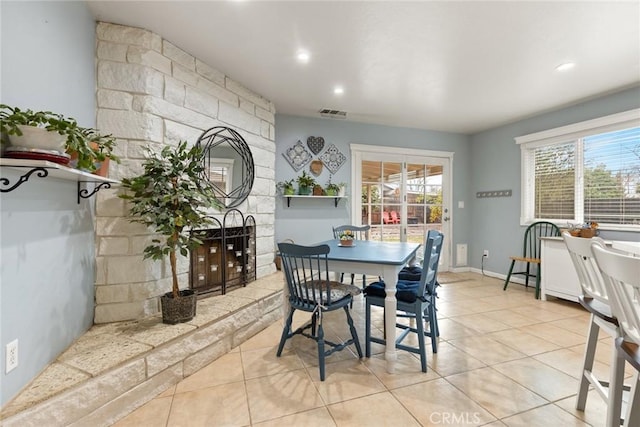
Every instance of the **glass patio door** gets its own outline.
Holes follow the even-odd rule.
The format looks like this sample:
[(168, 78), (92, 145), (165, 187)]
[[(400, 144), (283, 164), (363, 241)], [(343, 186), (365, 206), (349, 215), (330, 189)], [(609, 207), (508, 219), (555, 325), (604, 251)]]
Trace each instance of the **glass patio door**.
[(362, 188), (361, 198), (362, 202), (361, 211), (362, 223), (371, 225), (370, 238), (374, 240), (389, 241), (404, 241), (401, 233), (402, 211), (401, 193), (402, 183), (402, 162), (389, 162), (370, 160), (362, 160)]
[(441, 266), (448, 266), (448, 242), (450, 237), (449, 186), (449, 175), (450, 159), (445, 157), (420, 156), (421, 149), (405, 154), (381, 153), (354, 150), (353, 179), (357, 186), (353, 188), (354, 212), (360, 212), (360, 223), (371, 225), (370, 238), (374, 240), (387, 241), (405, 241), (422, 243), (426, 232), (431, 229), (441, 230), (445, 236), (445, 246), (441, 255)]

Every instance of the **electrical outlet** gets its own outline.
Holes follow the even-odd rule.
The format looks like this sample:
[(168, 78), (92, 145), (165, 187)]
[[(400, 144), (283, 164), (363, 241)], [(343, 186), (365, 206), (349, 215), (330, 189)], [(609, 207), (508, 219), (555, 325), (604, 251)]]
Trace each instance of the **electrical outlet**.
[(14, 369), (18, 366), (18, 340), (16, 339), (6, 345), (6, 361), (5, 365), (6, 367), (5, 372), (8, 373)]
[(483, 252), (483, 257), (488, 258), (489, 256), (489, 252), (486, 248)]

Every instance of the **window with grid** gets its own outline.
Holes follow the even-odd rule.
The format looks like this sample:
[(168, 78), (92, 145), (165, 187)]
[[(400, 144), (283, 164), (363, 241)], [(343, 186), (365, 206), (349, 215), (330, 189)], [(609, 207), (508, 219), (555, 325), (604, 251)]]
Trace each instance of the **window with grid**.
[(640, 230), (640, 109), (517, 138), (516, 143), (521, 144), (522, 160), (522, 207), (521, 222), (524, 224), (539, 220), (549, 220), (561, 225), (597, 222), (604, 228), (617, 229)]

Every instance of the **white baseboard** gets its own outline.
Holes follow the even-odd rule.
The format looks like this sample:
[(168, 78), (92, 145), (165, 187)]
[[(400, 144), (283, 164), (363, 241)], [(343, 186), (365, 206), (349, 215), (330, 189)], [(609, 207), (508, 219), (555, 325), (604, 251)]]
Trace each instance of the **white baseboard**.
[[(506, 274), (498, 273), (490, 271), (484, 270), (484, 275), (489, 277), (498, 278), (496, 279), (506, 280)], [(511, 282), (520, 284), (525, 286), (525, 281), (522, 277), (512, 275), (510, 281)], [(483, 274), (482, 270), (477, 268), (470, 268), (467, 270), (475, 273)], [(535, 286), (535, 278), (534, 280), (534, 288)]]

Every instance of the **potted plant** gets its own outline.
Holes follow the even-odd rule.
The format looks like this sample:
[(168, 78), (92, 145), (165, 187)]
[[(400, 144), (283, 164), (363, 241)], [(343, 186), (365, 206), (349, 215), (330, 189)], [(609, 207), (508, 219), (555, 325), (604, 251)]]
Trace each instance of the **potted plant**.
[(115, 139), (110, 135), (101, 135), (95, 129), (89, 128), (81, 128), (81, 134), (69, 135), (65, 144), (66, 150), (71, 156), (72, 164), (78, 169), (93, 172), (102, 170), (105, 172), (97, 173), (106, 177), (109, 159), (119, 162), (119, 158), (112, 153), (115, 147)]
[(297, 180), (298, 186), (298, 193), (301, 195), (309, 195), (311, 192), (315, 184), (315, 179), (311, 176), (306, 173), (306, 171), (303, 171), (302, 175), (298, 176)]
[(343, 246), (352, 246), (355, 238), (353, 233), (352, 231), (347, 229), (348, 230), (341, 231), (339, 235), (340, 245)]
[(284, 195), (295, 195), (294, 180), (292, 179), (284, 181), (282, 181), (277, 183), (277, 187), (281, 192)]
[(326, 195), (329, 196), (336, 196), (340, 190), (340, 188), (339, 184), (335, 184), (331, 182), (331, 175), (330, 177), (325, 188)]
[(209, 207), (221, 208), (209, 186), (203, 181), (202, 149), (198, 146), (187, 147), (187, 141), (181, 141), (177, 147), (167, 146), (158, 154), (149, 150), (149, 155), (143, 164), (144, 172), (139, 176), (122, 179), (122, 185), (127, 191), (119, 196), (129, 202), (131, 216), (130, 221), (144, 224), (163, 237), (154, 239), (144, 250), (144, 259), (163, 260), (168, 254), (172, 273), (172, 291), (161, 296), (163, 322), (173, 324), (191, 320), (196, 314), (196, 295), (194, 289), (180, 290), (177, 276), (176, 261), (178, 251), (183, 256), (187, 256), (189, 251), (202, 244), (196, 233), (189, 233), (189, 230), (202, 228), (212, 222), (205, 209)]
[(101, 135), (96, 129), (79, 126), (76, 120), (59, 114), (47, 111), (39, 111), (35, 112), (29, 109), (23, 110), (0, 103), (0, 131), (8, 136), (12, 145), (29, 149), (36, 149), (60, 153), (60, 157), (67, 161), (69, 156), (64, 156), (65, 151), (69, 153), (75, 153), (77, 159), (75, 164), (75, 168), (93, 172), (104, 162), (108, 159), (120, 161), (113, 152), (115, 145), (115, 139), (110, 135)]

